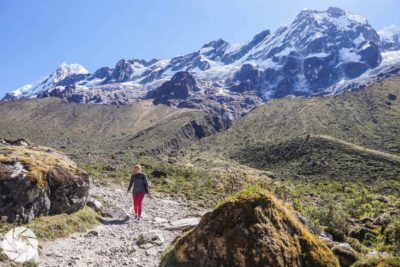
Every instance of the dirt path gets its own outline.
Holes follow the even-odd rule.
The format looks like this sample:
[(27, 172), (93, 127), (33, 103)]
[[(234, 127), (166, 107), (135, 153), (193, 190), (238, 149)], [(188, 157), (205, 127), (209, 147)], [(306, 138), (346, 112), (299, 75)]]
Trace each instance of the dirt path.
[(372, 154), (378, 156), (394, 161), (400, 162), (400, 156), (393, 154), (373, 149), (362, 146), (349, 142), (326, 135), (316, 135), (314, 136), (319, 137), (328, 140), (337, 142), (350, 147), (360, 152), (364, 152)]
[[(158, 266), (162, 252), (181, 230), (172, 228), (181, 228), (176, 220), (189, 218), (185, 221), (196, 221), (205, 211), (189, 204), (156, 194), (145, 198), (143, 205), (143, 222), (137, 223), (132, 220), (124, 221), (125, 216), (121, 209), (130, 210), (132, 204), (130, 199), (131, 195), (126, 194), (126, 189), (116, 186), (104, 187), (95, 184), (91, 190), (91, 196), (100, 197), (110, 203), (113, 216), (94, 228), (92, 233), (78, 233), (63, 239), (42, 243), (40, 266), (140, 266), (144, 267), (151, 266)], [(140, 234), (148, 234), (159, 237), (153, 244), (148, 242), (140, 246), (135, 243)]]

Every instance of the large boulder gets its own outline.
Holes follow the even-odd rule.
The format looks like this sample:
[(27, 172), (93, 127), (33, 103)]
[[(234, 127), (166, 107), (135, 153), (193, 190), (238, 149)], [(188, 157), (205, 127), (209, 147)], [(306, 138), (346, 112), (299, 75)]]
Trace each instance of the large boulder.
[(49, 148), (31, 145), (27, 141), (21, 140), (12, 142), (0, 139), (0, 217), (5, 216), (9, 222), (14, 222), (18, 217), (22, 222), (26, 222), (36, 217), (42, 215), (65, 213), (71, 213), (81, 208), (85, 205), (89, 187), (89, 177), (87, 173), (77, 167), (75, 163), (65, 156)]
[(298, 220), (293, 211), (266, 191), (255, 187), (251, 187), (230, 197), (213, 211), (204, 215), (198, 226), (187, 232), (177, 239), (165, 252), (160, 266), (249, 266), (253, 267), (264, 266), (285, 267), (308, 266), (318, 267), (339, 266), (338, 260), (327, 246), (308, 231), (304, 225)]

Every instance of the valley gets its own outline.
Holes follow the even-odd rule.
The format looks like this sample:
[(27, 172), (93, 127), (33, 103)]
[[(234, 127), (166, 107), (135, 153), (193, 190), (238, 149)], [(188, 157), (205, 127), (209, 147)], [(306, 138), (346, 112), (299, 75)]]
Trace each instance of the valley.
[[(365, 254), (376, 249), (392, 253), (396, 247), (387, 241), (398, 220), (400, 169), (399, 138), (400, 104), (396, 96), (400, 95), (400, 79), (392, 78), (375, 84), (363, 90), (341, 94), (337, 96), (313, 98), (289, 98), (273, 100), (253, 110), (224, 130), (224, 124), (204, 110), (173, 108), (162, 105), (154, 105), (149, 101), (138, 102), (127, 106), (82, 105), (64, 102), (54, 98), (23, 100), (0, 103), (0, 109), (5, 116), (0, 119), (1, 135), (7, 138), (23, 137), (40, 144), (58, 148), (77, 161), (79, 165), (93, 177), (105, 184), (125, 185), (129, 176), (129, 166), (140, 161), (149, 177), (155, 190), (163, 194), (188, 200), (196, 206), (211, 208), (227, 196), (250, 185), (256, 184), (272, 192), (291, 205), (306, 218), (308, 227), (315, 233), (327, 232), (336, 240), (350, 243), (358, 253)], [(373, 231), (382, 231), (372, 241), (348, 236), (357, 229), (367, 225), (358, 221), (369, 217), (372, 221), (380, 216), (391, 216), (389, 225), (376, 225)], [(164, 172), (165, 176), (157, 176), (155, 170)], [(201, 136), (196, 125), (201, 125)]]
[[(202, 266), (347, 267), (400, 267), (400, 30), (394, 25), (377, 32), (365, 18), (335, 7), (323, 11), (304, 9), (287, 25), (279, 27), (276, 31), (264, 30), (242, 45), (233, 45), (221, 39), (211, 41), (192, 53), (165, 59), (121, 59), (112, 67), (101, 67), (92, 73), (79, 64), (62, 64), (54, 71), (35, 82), (8, 92), (0, 103), (0, 242), (14, 225), (24, 225), (36, 232), (40, 242), (39, 259), (21, 266)], [(133, 219), (130, 193), (125, 192), (135, 164), (140, 164), (149, 181), (151, 194), (145, 196), (143, 221), (139, 223)], [(0, 265), (17, 267), (0, 251)]]

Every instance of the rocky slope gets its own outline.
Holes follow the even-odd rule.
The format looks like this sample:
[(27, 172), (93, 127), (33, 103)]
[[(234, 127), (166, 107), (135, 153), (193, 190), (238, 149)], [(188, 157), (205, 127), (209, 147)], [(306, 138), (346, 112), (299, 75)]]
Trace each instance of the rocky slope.
[(204, 210), (193, 206), (186, 201), (179, 200), (154, 193), (150, 196), (146, 196), (143, 203), (143, 221), (139, 224), (128, 218), (126, 212), (131, 213), (132, 204), (131, 195), (126, 193), (126, 189), (115, 185), (105, 186), (95, 182), (90, 192), (91, 197), (101, 199), (106, 206), (103, 211), (112, 217), (103, 217), (102, 223), (93, 229), (88, 229), (87, 233), (76, 233), (69, 237), (42, 243), (42, 248), (40, 252), (40, 266), (132, 266), (155, 267), (159, 265), (162, 252), (183, 228), (190, 227), (197, 223)]
[(381, 44), (382, 48), (386, 51), (393, 51), (400, 50), (400, 27), (395, 25), (389, 25), (391, 26), (385, 28), (378, 32), (380, 36), (381, 40)]
[(160, 266), (245, 266), (289, 266), (311, 266), (316, 267), (339, 266), (338, 260), (325, 244), (313, 236), (292, 213), (289, 209), (267, 192), (256, 188), (249, 188), (234, 195), (211, 212), (206, 214), (195, 228), (181, 235), (166, 252)]
[(76, 164), (65, 156), (51, 149), (32, 145), (23, 140), (18, 140), (13, 142), (0, 139), (0, 217), (5, 216), (9, 222), (13, 222), (17, 220), (24, 222), (29, 221), (38, 216), (51, 214), (70, 213), (74, 212), (81, 208), (85, 205), (89, 187), (89, 177), (87, 173), (77, 167)]
[[(183, 56), (160, 60), (120, 60), (113, 68), (103, 67), (91, 74), (79, 65), (63, 65), (54, 73), (36, 85), (28, 85), (7, 94), (5, 100), (28, 97), (41, 97), (56, 96), (72, 102), (87, 103), (119, 104), (132, 102), (138, 99), (154, 98), (156, 102), (164, 103), (159, 97), (165, 98), (166, 94), (180, 107), (204, 106), (220, 110), (226, 120), (239, 117), (264, 101), (291, 95), (300, 96), (309, 96), (317, 94), (329, 94), (354, 89), (377, 79), (377, 76), (398, 75), (399, 71), (392, 71), (391, 66), (398, 67), (400, 60), (399, 54), (388, 54), (382, 59), (382, 51), (396, 50), (396, 35), (389, 35), (387, 30), (382, 31), (382, 40), (365, 18), (332, 7), (325, 11), (305, 10), (300, 12), (293, 22), (286, 26), (281, 27), (272, 33), (268, 30), (259, 33), (249, 42), (240, 46), (234, 46), (221, 39), (206, 44), (197, 51)], [(180, 90), (179, 86), (175, 88), (176, 80), (190, 76), (191, 83), (196, 82), (196, 86), (187, 87), (188, 92), (182, 95), (170, 96), (175, 91)], [(362, 82), (357, 80), (362, 74), (365, 74)], [(240, 103), (245, 103), (243, 108)]]

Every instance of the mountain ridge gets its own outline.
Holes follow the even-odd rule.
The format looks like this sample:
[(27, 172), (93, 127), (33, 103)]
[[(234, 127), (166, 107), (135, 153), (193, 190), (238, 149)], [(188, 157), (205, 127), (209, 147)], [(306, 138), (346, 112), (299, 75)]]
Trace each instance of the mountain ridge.
[[(265, 102), (272, 98), (279, 98), (289, 96), (311, 96), (317, 94), (334, 94), (347, 90), (358, 89), (371, 81), (376, 79), (376, 75), (398, 75), (398, 72), (392, 73), (382, 63), (382, 52), (386, 51), (381, 43), (379, 36), (365, 18), (331, 6), (326, 11), (304, 10), (299, 13), (293, 22), (274, 31), (265, 30), (257, 34), (248, 42), (239, 46), (231, 45), (222, 39), (218, 39), (205, 44), (198, 50), (189, 54), (161, 60), (122, 59), (118, 61), (114, 68), (102, 67), (92, 73), (74, 72), (63, 80), (40, 86), (38, 90), (31, 90), (27, 87), (7, 94), (4, 100), (9, 100), (27, 97), (37, 97), (56, 96), (71, 92), (79, 96), (68, 101), (87, 103), (110, 104), (116, 103), (122, 104), (145, 98), (148, 92), (159, 88), (176, 74), (183, 71), (188, 72), (195, 78), (204, 98), (208, 97), (209, 93), (230, 96), (237, 92), (243, 95), (253, 94), (258, 96), (258, 102)], [(362, 81), (356, 80), (364, 74), (374, 70), (378, 73), (374, 76), (366, 75)], [(395, 56), (398, 60), (393, 64), (400, 67), (400, 57)], [(230, 105), (229, 101), (221, 100), (220, 104)], [(238, 111), (233, 117), (238, 117), (244, 111)], [(58, 94), (50, 94), (54, 89)], [(18, 91), (31, 91), (24, 94)]]

